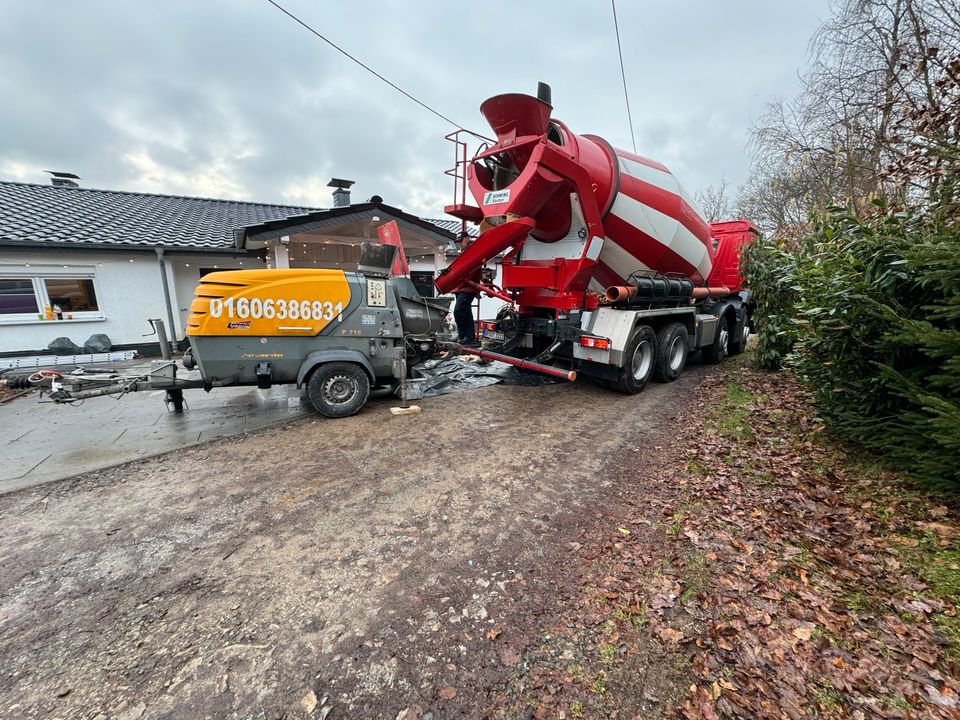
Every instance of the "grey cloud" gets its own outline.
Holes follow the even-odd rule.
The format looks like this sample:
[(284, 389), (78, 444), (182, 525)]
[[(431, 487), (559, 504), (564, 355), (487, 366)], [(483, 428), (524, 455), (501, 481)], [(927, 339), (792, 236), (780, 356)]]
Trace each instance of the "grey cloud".
[[(204, 194), (206, 188), (264, 201), (288, 201), (292, 185), (325, 203), (324, 181), (332, 174), (357, 179), (356, 198), (380, 194), (393, 204), (436, 215), (452, 191), (443, 171), (452, 164), (453, 150), (442, 138), (449, 126), (378, 81), (265, 3), (242, 0), (139, 2), (112, 0), (67, 3), (38, 0), (6, 4), (0, 35), (0, 88), (6, 109), (0, 115), (0, 169), (9, 164), (76, 171), (88, 186)], [(609, 5), (594, 2), (470, 3), (429, 2), (329, 3), (285, 0), (291, 10), (431, 106), (474, 130), (486, 131), (477, 109), (483, 99), (498, 92), (534, 90), (537, 79), (553, 84), (555, 113), (576, 132), (600, 134), (622, 148), (630, 145)], [(621, 1), (618, 7), (639, 152), (668, 163), (691, 191), (725, 177), (734, 184), (745, 179), (748, 163), (744, 148), (748, 123), (775, 94), (791, 95), (810, 33), (826, 10), (827, 0), (787, 7), (751, 0), (739, 3), (640, 4)]]

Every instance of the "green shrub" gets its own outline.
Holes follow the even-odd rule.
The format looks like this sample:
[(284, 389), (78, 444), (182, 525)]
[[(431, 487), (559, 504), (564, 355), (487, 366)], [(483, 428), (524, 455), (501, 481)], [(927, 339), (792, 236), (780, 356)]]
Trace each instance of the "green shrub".
[(751, 317), (756, 340), (754, 350), (759, 366), (769, 370), (776, 370), (781, 368), (785, 359), (792, 350), (796, 334), (796, 328), (792, 322), (795, 312), (796, 295), (795, 278), (797, 256), (786, 249), (783, 242), (775, 240), (760, 240), (749, 246), (741, 258), (746, 285), (752, 291), (755, 307)]
[(745, 255), (748, 284), (757, 299), (758, 355), (763, 367), (777, 367), (792, 346), (791, 365), (810, 386), (822, 417), (843, 435), (904, 463), (922, 477), (941, 484), (960, 484), (960, 229), (951, 214), (942, 214), (928, 206), (907, 210), (893, 208), (878, 200), (872, 213), (862, 218), (837, 207), (817, 223), (814, 236), (792, 253), (770, 242), (759, 244)]

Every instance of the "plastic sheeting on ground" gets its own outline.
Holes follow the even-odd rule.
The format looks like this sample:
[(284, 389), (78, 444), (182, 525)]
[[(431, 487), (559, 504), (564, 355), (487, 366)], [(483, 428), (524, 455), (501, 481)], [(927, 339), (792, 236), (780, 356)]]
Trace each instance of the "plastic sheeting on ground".
[(428, 361), (412, 367), (412, 377), (420, 380), (419, 384), (422, 398), (463, 391), (500, 383), (510, 385), (536, 386), (555, 383), (560, 381), (550, 376), (521, 369), (503, 362), (475, 359), (471, 356), (459, 356), (455, 357)]

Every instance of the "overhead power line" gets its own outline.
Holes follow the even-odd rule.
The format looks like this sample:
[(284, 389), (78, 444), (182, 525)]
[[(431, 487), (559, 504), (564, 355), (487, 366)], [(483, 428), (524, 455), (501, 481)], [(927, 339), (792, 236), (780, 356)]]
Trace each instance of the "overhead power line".
[(630, 138), (633, 146), (633, 150), (636, 155), (637, 152), (636, 143), (627, 87), (621, 44), (616, 11), (615, 0), (611, 0), (619, 58), (625, 100), (630, 130)]
[(457, 123), (407, 92), (394, 83), (336, 44), (274, 0), (266, 0), (272, 5), (314, 35), (388, 85), (409, 99), (456, 128), (464, 127)]

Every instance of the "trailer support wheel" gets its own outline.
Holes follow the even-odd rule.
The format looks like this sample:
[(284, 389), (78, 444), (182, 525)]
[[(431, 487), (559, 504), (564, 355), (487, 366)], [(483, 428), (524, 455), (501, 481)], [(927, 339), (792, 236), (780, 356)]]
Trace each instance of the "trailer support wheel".
[(340, 418), (352, 415), (359, 411), (367, 401), (370, 393), (370, 382), (366, 371), (357, 364), (346, 362), (333, 362), (319, 365), (311, 374), (306, 387), (308, 399), (312, 407), (320, 414), (332, 418)]
[(680, 375), (687, 361), (689, 335), (686, 327), (681, 323), (670, 323), (661, 329), (657, 337), (657, 345), (656, 360), (654, 372), (655, 379), (661, 382), (674, 382)]
[(614, 388), (621, 392), (629, 394), (636, 394), (642, 391), (653, 373), (657, 352), (657, 337), (652, 327), (645, 325), (637, 327), (626, 346), (624, 354), (624, 365), (620, 368), (618, 380), (613, 384)]
[(716, 335), (713, 343), (709, 346), (702, 349), (702, 357), (705, 362), (711, 364), (717, 364), (723, 361), (727, 356), (729, 352), (730, 336), (730, 325), (728, 317), (725, 315), (719, 318), (716, 330)]
[(169, 410), (172, 408), (172, 413), (183, 413), (185, 404), (184, 401), (183, 390), (178, 388), (174, 388), (172, 389), (167, 389), (165, 395), (165, 402)]

